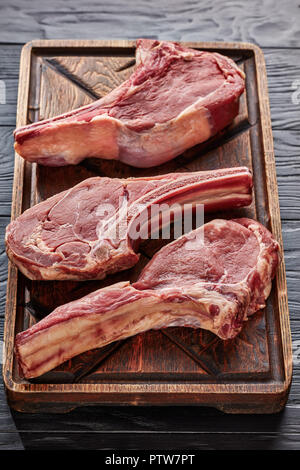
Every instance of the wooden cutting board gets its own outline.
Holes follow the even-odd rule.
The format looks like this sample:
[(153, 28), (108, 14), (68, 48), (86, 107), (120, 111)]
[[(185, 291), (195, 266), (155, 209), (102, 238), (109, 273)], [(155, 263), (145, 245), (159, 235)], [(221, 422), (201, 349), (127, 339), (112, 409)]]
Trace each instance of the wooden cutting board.
[[(26, 381), (19, 374), (13, 350), (15, 335), (30, 326), (57, 306), (80, 297), (96, 289), (121, 280), (135, 280), (143, 266), (162, 245), (164, 241), (153, 240), (142, 243), (140, 263), (132, 269), (110, 277), (103, 281), (72, 282), (64, 281), (47, 282), (29, 281), (10, 263), (7, 296), (5, 330), (5, 361), (3, 371), (9, 404), (16, 410), (31, 412), (68, 411), (77, 406), (86, 404), (183, 405), (209, 405), (231, 413), (271, 413), (280, 411), (287, 400), (292, 374), (292, 354), (284, 261), (283, 256), (266, 308), (252, 316), (238, 337), (233, 340), (223, 341), (208, 331), (189, 328), (170, 328), (159, 331), (151, 331), (78, 356), (36, 380)], [(262, 52), (256, 45), (242, 43), (185, 43), (190, 47), (219, 52), (233, 58), (246, 74), (246, 90), (241, 98), (239, 115), (229, 127), (207, 142), (190, 149), (172, 161), (153, 169), (135, 169), (115, 161), (88, 159), (75, 167), (49, 168), (29, 164), (16, 154), (12, 212), (13, 220), (30, 206), (76, 184), (86, 178), (97, 175), (113, 177), (144, 176), (162, 174), (175, 171), (185, 172), (245, 165), (252, 169), (254, 180), (254, 197), (251, 207), (216, 214), (212, 217), (253, 217), (270, 229), (282, 247), (281, 227), (265, 64)], [(134, 67), (135, 41), (32, 41), (23, 47), (21, 59), (17, 119), (17, 126), (54, 116), (86, 104), (105, 95), (130, 76)]]

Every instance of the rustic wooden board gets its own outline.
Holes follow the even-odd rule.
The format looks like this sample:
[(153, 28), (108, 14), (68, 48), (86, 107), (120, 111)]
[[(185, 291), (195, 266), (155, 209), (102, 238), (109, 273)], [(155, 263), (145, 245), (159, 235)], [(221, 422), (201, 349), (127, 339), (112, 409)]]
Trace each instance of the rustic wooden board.
[[(10, 262), (9, 269), (5, 331), (5, 349), (4, 378), (11, 407), (21, 411), (67, 411), (81, 404), (196, 404), (211, 405), (228, 412), (277, 412), (285, 405), (290, 385), (292, 372), (291, 344), (284, 263), (283, 258), (266, 308), (251, 319), (236, 339), (224, 342), (207, 331), (184, 328), (171, 328), (160, 331), (151, 331), (107, 347), (82, 354), (35, 381), (25, 381), (18, 373), (13, 352), (15, 334), (33, 324), (40, 316), (48, 313), (56, 306), (79, 297), (95, 289), (120, 280), (135, 280), (141, 268), (163, 243), (154, 240), (143, 243), (141, 261), (132, 270), (112, 276), (104, 281), (77, 282), (35, 282), (26, 280)], [(246, 216), (255, 218), (267, 226), (282, 245), (281, 229), (265, 67), (262, 51), (254, 45), (243, 43), (186, 43), (191, 47), (218, 51), (233, 58), (246, 73), (246, 91), (241, 99), (239, 114), (231, 126), (209, 141), (191, 149), (172, 161), (153, 169), (135, 169), (116, 162), (88, 159), (76, 167), (48, 168), (28, 164), (16, 154), (12, 215), (12, 219), (32, 205), (93, 175), (106, 175), (112, 177), (143, 176), (174, 171), (191, 171), (233, 166), (246, 165), (254, 171), (254, 200), (250, 208), (216, 214), (223, 217)], [(34, 41), (24, 47), (21, 56), (17, 126), (52, 116), (88, 103), (104, 95), (132, 74), (135, 41)]]

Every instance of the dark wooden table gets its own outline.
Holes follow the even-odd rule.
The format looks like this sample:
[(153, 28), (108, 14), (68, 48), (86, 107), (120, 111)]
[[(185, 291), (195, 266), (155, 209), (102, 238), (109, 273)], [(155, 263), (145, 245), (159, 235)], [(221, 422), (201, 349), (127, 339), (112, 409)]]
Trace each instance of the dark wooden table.
[[(196, 449), (300, 449), (300, 443), (300, 202), (300, 4), (295, 0), (222, 1), (168, 0), (151, 1), (143, 0), (88, 0), (84, 2), (77, 0), (55, 0), (47, 2), (40, 0), (1, 0), (0, 7), (0, 226), (1, 233), (0, 298), (0, 341), (3, 340), (4, 309), (6, 292), (7, 264), (3, 240), (5, 228), (9, 222), (13, 173), (13, 141), (12, 134), (15, 124), (20, 50), (24, 43), (36, 38), (53, 39), (90, 39), (150, 37), (183, 41), (248, 41), (259, 45), (264, 51), (267, 67), (283, 232), (294, 355), (294, 371), (292, 388), (286, 409), (278, 415), (225, 415), (213, 409), (189, 407), (83, 407), (65, 415), (46, 415), (22, 414), (11, 411), (7, 405), (2, 380), (0, 384), (0, 449)], [(2, 104), (4, 87), (6, 92), (6, 102)]]

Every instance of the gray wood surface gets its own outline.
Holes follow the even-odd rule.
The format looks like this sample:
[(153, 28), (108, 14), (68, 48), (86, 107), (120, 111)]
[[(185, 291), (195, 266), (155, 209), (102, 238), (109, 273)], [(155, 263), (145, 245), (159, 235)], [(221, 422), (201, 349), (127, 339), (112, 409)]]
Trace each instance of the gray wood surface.
[(19, 58), (22, 45), (29, 40), (39, 38), (73, 38), (88, 39), (155, 37), (162, 39), (190, 41), (213, 40), (254, 42), (263, 48), (266, 59), (284, 242), (293, 343), (295, 352), (293, 384), (286, 409), (277, 416), (227, 416), (215, 410), (188, 407), (180, 408), (112, 407), (82, 408), (65, 415), (26, 415), (10, 411), (6, 403), (2, 381), (0, 385), (0, 449), (44, 448), (51, 449), (75, 448), (94, 449), (178, 449), (182, 448), (199, 449), (300, 449), (300, 362), (300, 328), (300, 191), (300, 102), (292, 101), (296, 81), (300, 82), (300, 7), (296, 0), (281, 2), (275, 0), (255, 1), (176, 1), (119, 0), (101, 1), (56, 0), (49, 2), (38, 1), (0, 0), (0, 79), (6, 83), (7, 103), (0, 106), (0, 342), (3, 338), (4, 312), (7, 266), (3, 240), (5, 227), (9, 223), (13, 169), (12, 132), (14, 128), (17, 96)]
[(69, 38), (92, 39), (116, 39), (146, 37), (187, 41), (250, 41), (264, 47), (270, 46), (299, 47), (299, 13), (298, 2), (294, 0), (263, 0), (254, 0), (250, 2), (246, 0), (229, 1), (193, 0), (88, 0), (83, 2), (78, 0), (53, 0), (48, 2), (40, 0), (1, 0), (2, 12), (0, 23), (0, 41), (12, 43), (29, 41), (33, 39), (65, 39)]

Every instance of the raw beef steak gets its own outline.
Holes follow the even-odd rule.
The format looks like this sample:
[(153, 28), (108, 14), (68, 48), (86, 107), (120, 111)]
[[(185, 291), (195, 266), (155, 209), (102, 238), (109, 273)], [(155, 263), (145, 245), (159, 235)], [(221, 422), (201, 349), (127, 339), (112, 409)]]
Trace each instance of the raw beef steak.
[(149, 217), (152, 222), (152, 209), (156, 207), (168, 210), (174, 208), (174, 212), (181, 212), (183, 205), (190, 204), (192, 208), (197, 204), (204, 204), (205, 211), (245, 206), (251, 203), (252, 176), (249, 170), (244, 167), (189, 173), (174, 173), (161, 176), (144, 178), (115, 179), (96, 177), (88, 179), (68, 190), (54, 196), (27, 210), (7, 227), (6, 236), (7, 255), (28, 278), (38, 280), (55, 280), (72, 279), (76, 280), (101, 279), (108, 274), (129, 268), (136, 264), (139, 258), (137, 252), (139, 241), (134, 235), (139, 233), (137, 227), (141, 222), (143, 215), (147, 230), (143, 238), (148, 238)]
[(256, 311), (264, 307), (271, 288), (271, 281), (275, 274), (278, 262), (278, 244), (267, 229), (256, 221), (246, 218), (231, 220), (217, 219), (183, 236), (161, 249), (146, 266), (136, 283), (122, 282), (96, 291), (80, 299), (58, 307), (48, 316), (27, 330), (18, 334), (16, 338), (15, 349), (24, 376), (28, 378), (39, 376), (67, 360), (85, 351), (100, 347), (150, 329), (157, 329), (173, 326), (186, 326), (210, 330), (224, 340), (233, 338), (241, 331), (243, 323)]
[(205, 141), (229, 124), (237, 114), (239, 97), (244, 90), (244, 74), (231, 59), (220, 54), (188, 49), (176, 43), (142, 39), (137, 41), (136, 58), (136, 69), (130, 78), (110, 93), (94, 103), (56, 117), (22, 127), (15, 131), (15, 149), (24, 158), (29, 161), (51, 166), (59, 166), (78, 163), (86, 157), (97, 157), (107, 159), (115, 159), (136, 167), (152, 167), (172, 159), (188, 148)]

